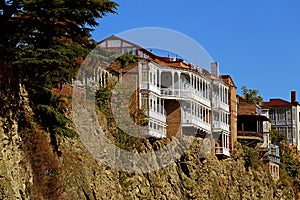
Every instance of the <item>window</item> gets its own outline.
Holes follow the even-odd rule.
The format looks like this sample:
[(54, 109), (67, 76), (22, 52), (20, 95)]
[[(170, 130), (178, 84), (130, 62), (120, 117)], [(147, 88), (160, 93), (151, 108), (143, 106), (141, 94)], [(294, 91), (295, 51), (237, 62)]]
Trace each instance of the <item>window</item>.
[[(270, 116), (270, 118), (273, 121), (277, 120), (275, 119), (275, 113), (274, 113), (274, 110), (272, 109), (269, 111), (269, 116)], [(300, 113), (299, 114), (300, 114)], [(299, 116), (300, 116), (300, 115)]]
[(142, 71), (142, 82), (148, 82), (148, 72), (146, 71)]
[(128, 54), (130, 50), (129, 48), (123, 48), (124, 54)]
[(148, 70), (149, 69), (147, 63), (143, 63), (142, 68), (142, 70)]
[(204, 107), (203, 112), (203, 121), (207, 122), (206, 121), (206, 109)]
[(154, 100), (150, 99), (150, 110), (154, 109), (153, 108), (153, 101)]
[(296, 108), (294, 106), (292, 109), (292, 120), (296, 120)]
[(160, 107), (161, 101), (158, 97), (157, 102), (157, 106), (156, 111), (159, 112), (160, 112)]
[(289, 121), (293, 120), (292, 119), (291, 109), (287, 109), (286, 113), (287, 115), (287, 120)]
[(213, 115), (214, 121), (219, 121), (219, 113), (215, 112), (213, 112)]
[(136, 48), (131, 48), (131, 53), (132, 55), (136, 55)]
[(285, 127), (279, 127), (278, 130), (282, 135), (287, 136), (286, 134)]
[(142, 94), (142, 110), (148, 110), (149, 109), (148, 100), (148, 95), (146, 94)]
[(108, 47), (120, 47), (121, 45), (121, 41), (119, 40), (109, 40), (107, 41)]
[(106, 47), (106, 41), (105, 41), (99, 44), (101, 45), (98, 46), (102, 47)]
[(192, 111), (192, 115), (195, 116), (196, 115), (195, 110), (195, 106), (196, 105), (192, 104), (191, 111)]
[(278, 117), (278, 121), (285, 121), (285, 109), (282, 108), (277, 110)]

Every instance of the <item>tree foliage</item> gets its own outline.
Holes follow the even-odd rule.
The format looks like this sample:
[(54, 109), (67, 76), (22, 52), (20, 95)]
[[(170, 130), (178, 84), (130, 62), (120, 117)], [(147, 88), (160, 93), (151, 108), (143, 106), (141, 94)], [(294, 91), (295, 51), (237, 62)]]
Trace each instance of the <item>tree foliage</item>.
[(133, 66), (137, 64), (139, 60), (139, 57), (128, 54), (124, 54), (122, 55), (115, 60), (120, 61), (121, 65), (121, 68), (125, 68), (131, 66)]
[(15, 47), (21, 44), (28, 45), (33, 44), (40, 47), (48, 47), (52, 42), (64, 39), (68, 39), (81, 44), (85, 42), (85, 38), (90, 36), (91, 27), (94, 27), (98, 25), (96, 19), (101, 18), (108, 13), (115, 13), (117, 4), (109, 0), (38, 0), (3, 0), (0, 4), (0, 28), (1, 26), (0, 45), (3, 47)]
[[(270, 136), (271, 142), (272, 143), (279, 146), (280, 150), (280, 175), (281, 181), (285, 184), (292, 184), (290, 185), (294, 188), (295, 194), (298, 194), (299, 194), (300, 190), (300, 167), (299, 154), (296, 153), (296, 149), (289, 147), (287, 142), (287, 138), (277, 130), (273, 128), (270, 132)], [(298, 196), (297, 200), (300, 197), (297, 195)]]
[(74, 135), (67, 125), (70, 121), (64, 116), (62, 111), (59, 107), (59, 98), (55, 96), (51, 93), (51, 89), (55, 86), (60, 87), (63, 83), (70, 82), (75, 75), (81, 63), (90, 50), (95, 47), (95, 42), (89, 38), (92, 28), (98, 25), (97, 19), (104, 17), (107, 13), (115, 13), (118, 5), (114, 2), (109, 0), (16, 0), (4, 0), (0, 2), (0, 29), (0, 85), (4, 92), (8, 88), (13, 88), (18, 92), (18, 86), (21, 84), (25, 86), (29, 94), (31, 105), (36, 115), (36, 119), (52, 133), (57, 133), (69, 136)]
[(280, 147), (283, 147), (283, 145), (287, 144), (287, 138), (277, 130), (275, 129), (271, 129), (269, 134), (270, 136), (271, 143), (276, 145)]
[(258, 155), (258, 150), (251, 147), (249, 147), (245, 145), (243, 147), (244, 157), (244, 161), (245, 161), (244, 165), (247, 170), (250, 168), (255, 169), (257, 169), (258, 168), (260, 164), (258, 158), (259, 158)]
[(244, 97), (247, 101), (249, 103), (258, 103), (263, 101), (263, 98), (259, 95), (259, 91), (254, 89), (249, 89), (245, 86), (242, 86), (242, 90), (241, 88)]

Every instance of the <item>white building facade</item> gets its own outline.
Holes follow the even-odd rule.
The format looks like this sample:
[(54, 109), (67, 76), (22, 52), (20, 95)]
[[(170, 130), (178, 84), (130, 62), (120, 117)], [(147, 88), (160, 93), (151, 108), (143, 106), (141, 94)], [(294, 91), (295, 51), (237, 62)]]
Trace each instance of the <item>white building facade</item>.
[(206, 134), (213, 134), (216, 146), (216, 155), (230, 156), (229, 149), (229, 105), (228, 92), (229, 88), (224, 82), (217, 78), (200, 73), (196, 70), (163, 66), (151, 61), (144, 60), (139, 63), (139, 105), (148, 118), (148, 130), (142, 132), (148, 137), (166, 137), (169, 135), (178, 135), (173, 133), (168, 132), (168, 126), (172, 126), (172, 124), (168, 124), (166, 107), (165, 102), (172, 100), (179, 102), (180, 106), (181, 127), (179, 131), (179, 135), (191, 135), (196, 135), (199, 131)]
[(138, 84), (138, 107), (145, 115), (147, 119), (147, 125), (141, 129), (140, 133), (145, 137), (163, 138), (172, 136), (181, 137), (184, 135), (201, 135), (201, 137), (207, 137), (214, 138), (216, 150), (216, 155), (229, 157), (230, 120), (229, 101), (229, 86), (224, 83), (218, 76), (218, 67), (217, 63), (212, 63), (212, 73), (185, 63), (181, 59), (160, 57), (155, 55), (151, 52), (131, 42), (115, 36), (112, 36), (99, 42), (99, 46), (104, 49), (111, 51), (133, 55), (141, 58), (137, 66)]
[(296, 146), (298, 151), (300, 151), (300, 108), (299, 104), (296, 100), (296, 92), (292, 90), (291, 95), (291, 102), (286, 101), (281, 99), (272, 99), (271, 98), (269, 102), (264, 102), (263, 105), (270, 107), (269, 115), (270, 115), (271, 124), (272, 128), (278, 130), (282, 135), (286, 136), (289, 145), (292, 146)]

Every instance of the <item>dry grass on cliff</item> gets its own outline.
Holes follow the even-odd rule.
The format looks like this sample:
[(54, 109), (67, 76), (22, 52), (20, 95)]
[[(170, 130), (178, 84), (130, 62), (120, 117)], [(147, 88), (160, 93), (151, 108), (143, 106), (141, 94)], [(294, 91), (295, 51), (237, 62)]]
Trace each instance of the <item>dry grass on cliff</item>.
[(32, 199), (60, 199), (60, 195), (62, 192), (62, 186), (60, 178), (61, 168), (60, 162), (51, 145), (46, 133), (42, 130), (36, 127), (32, 126), (29, 130), (29, 127), (22, 131), (21, 135), (23, 140), (22, 147), (27, 156), (27, 158), (31, 165), (33, 173), (33, 185), (29, 192)]

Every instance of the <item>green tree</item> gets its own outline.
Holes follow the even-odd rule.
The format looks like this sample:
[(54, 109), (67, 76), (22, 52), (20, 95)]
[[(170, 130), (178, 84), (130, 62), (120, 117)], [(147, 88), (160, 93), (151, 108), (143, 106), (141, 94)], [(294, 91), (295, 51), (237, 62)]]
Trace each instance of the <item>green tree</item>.
[(271, 143), (277, 145), (277, 146), (282, 147), (282, 146), (287, 144), (287, 138), (277, 130), (275, 129), (271, 129), (269, 134), (270, 136)]
[[(34, 0), (30, 1), (26, 0), (4, 0), (0, 2), (0, 49), (1, 55), (0, 59), (1, 69), (5, 68), (6, 76), (2, 76), (8, 81), (16, 77), (18, 70), (14, 71), (13, 77), (7, 76), (11, 70), (13, 62), (18, 60), (20, 64), (28, 63), (26, 62), (31, 59), (31, 64), (36, 64), (45, 69), (48, 65), (53, 66), (55, 60), (52, 58), (57, 58), (57, 63), (63, 61), (68, 56), (70, 56), (71, 51), (64, 54), (63, 51), (72, 50), (73, 55), (79, 49), (89, 46), (89, 41), (90, 33), (93, 27), (98, 25), (97, 18), (101, 18), (108, 13), (115, 13), (117, 4), (109, 0)], [(74, 44), (78, 44), (69, 49), (65, 45)], [(43, 66), (40, 62), (34, 62), (33, 57), (39, 61), (44, 60)], [(62, 64), (69, 65), (68, 60)], [(19, 60), (21, 58), (29, 58), (27, 59)], [(22, 63), (19, 61), (25, 61)]]
[[(1, 95), (6, 96), (15, 96), (6, 103), (8, 105), (18, 105), (18, 101), (19, 85), (21, 84), (25, 86), (29, 94), (31, 105), (36, 115), (36, 119), (50, 131), (50, 134), (74, 135), (67, 127), (68, 121), (62, 114), (59, 97), (55, 96), (50, 92), (54, 85), (61, 85), (71, 80), (75, 75), (82, 61), (89, 51), (95, 46), (95, 42), (89, 38), (93, 27), (98, 25), (97, 19), (104, 17), (107, 13), (115, 13), (118, 5), (110, 0), (12, 0), (3, 0), (0, 3), (0, 84), (1, 88), (0, 99), (3, 99)], [(9, 95), (6, 91), (10, 91)]]
[(263, 101), (263, 98), (259, 95), (259, 91), (257, 90), (252, 89), (248, 89), (246, 86), (242, 86), (242, 88), (241, 88), (244, 98), (248, 101), (246, 102), (253, 103), (258, 103)]
[(250, 168), (257, 169), (259, 165), (258, 157), (258, 153), (257, 149), (254, 149), (245, 145), (243, 147), (244, 154), (244, 158), (245, 162), (244, 165), (247, 170)]

